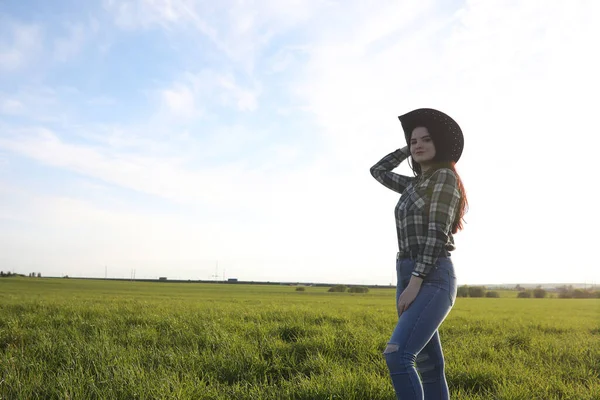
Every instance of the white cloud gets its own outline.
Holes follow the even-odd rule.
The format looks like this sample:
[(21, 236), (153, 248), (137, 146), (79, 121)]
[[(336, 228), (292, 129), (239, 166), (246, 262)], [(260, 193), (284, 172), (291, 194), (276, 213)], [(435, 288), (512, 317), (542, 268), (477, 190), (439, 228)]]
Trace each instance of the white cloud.
[(104, 5), (108, 10), (114, 13), (116, 23), (123, 28), (132, 29), (140, 27), (145, 28), (154, 24), (163, 25), (181, 22), (189, 17), (188, 9), (191, 2), (183, 0), (129, 0), (123, 1), (105, 0)]
[[(77, 145), (65, 143), (53, 132), (47, 129), (24, 129), (17, 132), (19, 137), (12, 139), (6, 139), (0, 138), (0, 147), (31, 158), (52, 166), (64, 168), (128, 188), (178, 201), (189, 201), (198, 200), (198, 191), (187, 185), (181, 185), (182, 179), (192, 181), (184, 172), (178, 173), (177, 169), (172, 160), (158, 159), (135, 155), (112, 153), (102, 149), (84, 145)], [(197, 175), (197, 181), (202, 182), (201, 177)]]
[(255, 111), (258, 106), (257, 98), (259, 94), (259, 91), (255, 89), (244, 89), (237, 84), (235, 78), (231, 75), (220, 75), (217, 79), (218, 85), (221, 90), (221, 97), (223, 104), (227, 105), (233, 102), (239, 111)]
[(161, 94), (164, 102), (168, 110), (176, 116), (191, 117), (197, 114), (195, 103), (195, 95), (189, 87), (178, 85), (170, 89), (163, 90)]
[(25, 66), (30, 62), (34, 60), (40, 51), (43, 39), (42, 34), (42, 30), (38, 25), (32, 24), (23, 24), (9, 21), (4, 23), (4, 28), (0, 30), (2, 34), (2, 38), (0, 38), (0, 70), (10, 71), (17, 70)]
[[(251, 210), (263, 203), (262, 195), (275, 194), (278, 190), (278, 184), (272, 180), (274, 175), (266, 176), (263, 172), (270, 167), (267, 161), (249, 168), (247, 160), (234, 161), (226, 164), (194, 170), (184, 167), (184, 157), (159, 157), (126, 152), (115, 148), (78, 144), (70, 144), (61, 140), (56, 133), (44, 128), (14, 130), (9, 137), (0, 137), (0, 148), (30, 158), (47, 165), (57, 167), (79, 174), (101, 180), (108, 183), (182, 204), (195, 204), (212, 207), (224, 207), (235, 206), (241, 210), (237, 199), (240, 194), (246, 197), (243, 210)], [(206, 153), (228, 145), (208, 142)], [(275, 157), (281, 157), (285, 148), (279, 147), (273, 149)], [(248, 131), (242, 130), (240, 135), (248, 137)], [(235, 137), (229, 137), (229, 141), (236, 141)], [(286, 155), (291, 156), (289, 150)], [(218, 138), (225, 140), (224, 136)]]
[(60, 62), (65, 62), (76, 56), (83, 48), (86, 42), (87, 30), (85, 26), (79, 23), (67, 25), (68, 34), (65, 36), (54, 40), (54, 59)]
[(276, 36), (316, 20), (328, 22), (328, 11), (333, 8), (333, 2), (288, 0), (275, 2), (268, 0), (261, 0), (253, 2), (226, 1), (213, 3), (191, 0), (133, 0), (123, 1), (105, 0), (104, 6), (114, 17), (116, 24), (123, 29), (145, 29), (160, 28), (170, 32), (177, 32), (180, 38), (188, 38), (191, 44), (199, 46), (198, 33), (246, 73), (253, 73), (256, 61)]
[(35, 121), (43, 123), (51, 123), (64, 120), (65, 116), (65, 104), (59, 100), (62, 95), (66, 96), (70, 89), (66, 88), (52, 88), (42, 84), (28, 86), (26, 83), (19, 86), (18, 90), (9, 92), (5, 92), (0, 89), (0, 113), (7, 115), (17, 115), (28, 118), (31, 121)]
[(0, 114), (17, 115), (24, 111), (24, 107), (22, 103), (18, 100), (12, 99), (4, 99), (0, 100)]
[(202, 117), (209, 110), (214, 110), (216, 106), (225, 107), (236, 111), (249, 112), (255, 111), (259, 107), (258, 99), (260, 95), (259, 85), (255, 82), (252, 88), (238, 84), (233, 74), (206, 69), (197, 73), (189, 72), (182, 73), (179, 79), (160, 90), (160, 97), (165, 111), (173, 117), (192, 119)]
[(92, 106), (110, 106), (115, 105), (117, 101), (114, 97), (106, 96), (95, 96), (86, 101), (88, 102), (87, 103)]

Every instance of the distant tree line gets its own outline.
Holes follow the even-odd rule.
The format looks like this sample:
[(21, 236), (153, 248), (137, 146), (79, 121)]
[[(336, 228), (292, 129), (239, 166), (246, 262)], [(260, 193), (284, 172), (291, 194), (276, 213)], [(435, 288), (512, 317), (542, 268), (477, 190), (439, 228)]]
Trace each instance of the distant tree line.
[(492, 291), (488, 291), (482, 286), (472, 286), (464, 285), (457, 288), (457, 297), (499, 297), (498, 292)]
[[(479, 298), (483, 297), (492, 298), (499, 298), (500, 296), (497, 291), (489, 290), (482, 286), (474, 286), (462, 285), (457, 290), (457, 297), (470, 297)], [(547, 296), (547, 292), (540, 287), (539, 287), (532, 291), (520, 291), (516, 297), (528, 297), (543, 298)]]
[[(558, 298), (600, 298), (600, 291), (596, 290), (590, 290), (576, 289), (571, 285), (566, 285), (555, 290)], [(483, 297), (496, 298), (500, 297), (498, 292), (486, 290), (484, 286), (474, 286), (462, 285), (457, 290), (457, 297)], [(539, 298), (554, 297), (554, 294), (542, 288), (541, 285), (532, 290), (528, 290), (518, 285), (514, 288), (518, 291), (517, 298)]]
[(600, 291), (596, 290), (592, 290), (576, 289), (571, 285), (566, 285), (558, 289), (558, 297), (561, 298), (600, 298)]
[(0, 277), (12, 277), (19, 276), (23, 276), (25, 275), (9, 272), (11, 271), (3, 272), (5, 271), (0, 271)]
[[(26, 275), (15, 273), (13, 273), (9, 271), (5, 272), (4, 271), (0, 271), (0, 277), (12, 277), (19, 276), (23, 277)], [(36, 277), (41, 278), (41, 273), (37, 272), (38, 273), (33, 272), (28, 274), (28, 277)]]
[(600, 298), (600, 291), (589, 289), (587, 290), (574, 288), (573, 285), (564, 285), (551, 292), (545, 290), (540, 286), (533, 290), (527, 290), (519, 285), (515, 288), (519, 291), (517, 298), (544, 298), (548, 296), (554, 297), (553, 293), (557, 293), (557, 297), (565, 299), (568, 298)]
[(348, 287), (344, 285), (337, 285), (332, 287), (327, 291), (330, 292), (346, 292), (346, 291), (350, 293), (368, 293), (369, 291), (370, 290), (366, 287), (362, 286), (354, 286)]

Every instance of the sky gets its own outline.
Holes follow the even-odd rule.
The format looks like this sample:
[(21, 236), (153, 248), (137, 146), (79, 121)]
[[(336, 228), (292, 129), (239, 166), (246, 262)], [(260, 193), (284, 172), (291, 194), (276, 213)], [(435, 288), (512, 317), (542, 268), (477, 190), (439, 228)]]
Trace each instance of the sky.
[[(255, 0), (101, 0), (79, 1), (5, 0), (0, 2), (0, 270), (53, 276), (172, 279), (326, 282), (387, 285), (395, 282), (396, 233), (393, 210), (399, 195), (374, 181), (368, 169), (386, 154), (406, 145), (397, 116), (419, 107), (437, 108), (451, 115), (464, 131), (465, 147), (457, 168), (467, 190), (469, 206), (464, 230), (454, 236), (457, 247), (452, 256), (459, 284), (600, 283), (597, 250), (600, 223), (594, 179), (600, 141), (597, 127), (600, 60), (598, 53), (600, 2), (593, 0), (421, 0), (417, 1)], [(406, 164), (395, 171), (411, 175)]]

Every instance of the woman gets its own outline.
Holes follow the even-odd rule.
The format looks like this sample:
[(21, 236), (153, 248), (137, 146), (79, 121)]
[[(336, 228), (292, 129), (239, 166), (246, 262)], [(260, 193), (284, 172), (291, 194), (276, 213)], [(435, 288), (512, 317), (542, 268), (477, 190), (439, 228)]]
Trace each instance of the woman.
[[(384, 353), (394, 388), (398, 399), (450, 399), (444, 371), (444, 360), (438, 330), (454, 303), (456, 296), (456, 279), (450, 253), (455, 249), (453, 234), (462, 229), (463, 217), (467, 207), (467, 200), (461, 180), (455, 169), (455, 164), (461, 156), (464, 142), (462, 132), (458, 124), (446, 114), (432, 109), (417, 109), (399, 117), (402, 125), (408, 146), (390, 153), (371, 168), (372, 176), (385, 186), (401, 194), (395, 213), (399, 250), (396, 263), (397, 277), (396, 301), (399, 318)], [(415, 177), (402, 176), (391, 171), (410, 156)]]

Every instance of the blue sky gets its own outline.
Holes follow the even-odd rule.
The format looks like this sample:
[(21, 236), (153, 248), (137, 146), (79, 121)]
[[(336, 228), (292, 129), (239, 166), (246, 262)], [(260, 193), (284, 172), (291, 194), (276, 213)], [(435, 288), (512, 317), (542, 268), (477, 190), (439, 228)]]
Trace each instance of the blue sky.
[(600, 90), (600, 60), (591, 51), (600, 32), (596, 22), (600, 12), (597, 2), (443, 1), (280, 1), (104, 0), (84, 2), (7, 1), (0, 4), (0, 269), (51, 276), (102, 276), (129, 277), (135, 268), (137, 278), (211, 279), (218, 261), (220, 276), (251, 280), (340, 282), (386, 284), (394, 281), (395, 235), (393, 209), (398, 196), (375, 182), (367, 171), (374, 162), (404, 144), (397, 116), (420, 106), (444, 110), (459, 121), (465, 133), (465, 152), (458, 166), (469, 194), (470, 208), (465, 231), (456, 236), (455, 262), (461, 283), (599, 282), (600, 271), (593, 253), (597, 240), (598, 218), (589, 174), (595, 167), (595, 94)]

